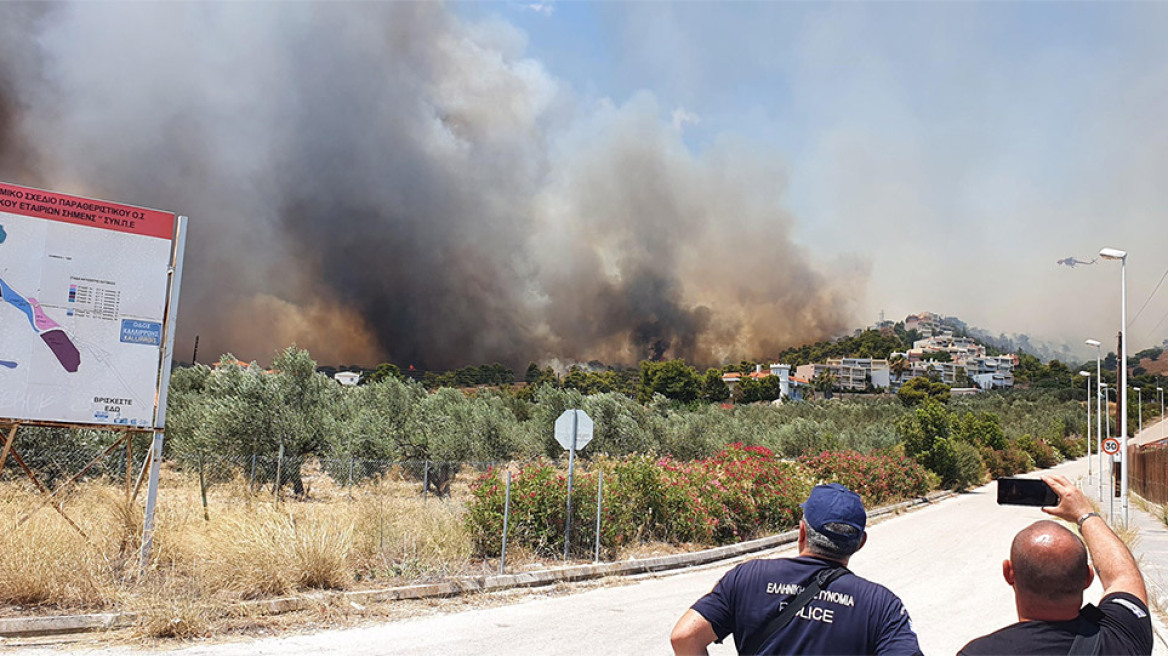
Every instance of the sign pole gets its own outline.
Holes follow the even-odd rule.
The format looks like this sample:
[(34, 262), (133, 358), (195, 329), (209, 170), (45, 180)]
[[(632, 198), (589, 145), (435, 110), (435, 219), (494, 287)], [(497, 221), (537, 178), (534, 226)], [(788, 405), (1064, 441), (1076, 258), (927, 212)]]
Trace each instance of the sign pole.
[(554, 426), (556, 440), (564, 449), (569, 450), (569, 465), (567, 495), (567, 514), (565, 520), (565, 533), (564, 560), (567, 560), (569, 553), (572, 510), (572, 496), (574, 476), (574, 460), (576, 451), (585, 448), (593, 438), (594, 426), (593, 420), (581, 409), (566, 409), (556, 420)]
[(601, 521), (603, 478), (603, 470), (598, 472), (597, 508), (596, 525), (596, 536), (594, 562), (599, 562)]
[(567, 495), (567, 512), (565, 524), (565, 534), (564, 561), (568, 559), (569, 552), (570, 538), (572, 503), (573, 473), (574, 475), (574, 457), (576, 449), (578, 430), (578, 412), (573, 410), (572, 421), (572, 437), (569, 460), (568, 484)]
[(511, 481), (512, 477), (509, 469), (507, 475), (505, 491), (505, 501), (503, 517), (503, 529), (501, 553), (499, 572), (500, 575), (505, 574), (506, 552), (509, 520), (511, 489)]
[(162, 457), (169, 380), (172, 366), (173, 351), (187, 227), (187, 216), (178, 216), (170, 276), (165, 322), (165, 334), (159, 370), (158, 393), (155, 411), (153, 441), (151, 451), (150, 471), (140, 554), (140, 572), (144, 573), (148, 566), (151, 553), (160, 469)]

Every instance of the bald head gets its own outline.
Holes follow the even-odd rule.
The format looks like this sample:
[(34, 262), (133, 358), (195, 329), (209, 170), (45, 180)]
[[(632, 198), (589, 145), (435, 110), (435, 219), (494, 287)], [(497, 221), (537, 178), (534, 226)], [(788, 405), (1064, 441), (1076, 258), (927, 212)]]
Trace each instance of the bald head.
[(1054, 521), (1044, 520), (1033, 524), (1016, 535), (1011, 547), (1010, 558), (1013, 568), (1015, 589), (1020, 593), (1051, 601), (1068, 601), (1074, 599), (1077, 605), (1086, 586), (1090, 584), (1091, 576), (1089, 571), (1087, 550), (1081, 539), (1072, 532)]

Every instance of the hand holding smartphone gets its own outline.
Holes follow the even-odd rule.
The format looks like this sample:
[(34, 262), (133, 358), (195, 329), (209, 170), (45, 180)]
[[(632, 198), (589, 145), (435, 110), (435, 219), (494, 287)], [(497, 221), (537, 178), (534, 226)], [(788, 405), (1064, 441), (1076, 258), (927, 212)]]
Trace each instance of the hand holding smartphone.
[(1059, 505), (1060, 497), (1045, 481), (1038, 479), (1014, 478), (997, 478), (997, 504), (1002, 505), (1018, 505), (1044, 507), (1053, 507)]

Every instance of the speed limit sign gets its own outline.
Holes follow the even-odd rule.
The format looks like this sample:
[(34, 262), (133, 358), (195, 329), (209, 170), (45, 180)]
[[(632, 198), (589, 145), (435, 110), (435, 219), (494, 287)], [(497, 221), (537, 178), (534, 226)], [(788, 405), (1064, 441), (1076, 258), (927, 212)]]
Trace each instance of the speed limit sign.
[(1102, 443), (1102, 448), (1105, 453), (1112, 455), (1119, 453), (1120, 449), (1120, 443), (1118, 439), (1114, 438), (1105, 438)]

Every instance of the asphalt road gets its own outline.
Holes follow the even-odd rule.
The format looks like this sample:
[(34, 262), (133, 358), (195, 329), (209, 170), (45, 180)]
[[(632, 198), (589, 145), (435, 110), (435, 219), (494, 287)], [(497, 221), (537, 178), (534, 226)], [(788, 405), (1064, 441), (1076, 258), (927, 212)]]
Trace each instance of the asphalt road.
[[(315, 634), (190, 647), (173, 650), (187, 656), (300, 655), (304, 656), (426, 654), (493, 656), (521, 654), (669, 654), (668, 634), (678, 617), (732, 565), (724, 564), (641, 580), (635, 584), (597, 589), (558, 597), (526, 601), (507, 606), (403, 620), (365, 628), (328, 631)], [(1035, 508), (997, 506), (992, 484), (926, 508), (881, 521), (870, 528), (868, 544), (852, 559), (851, 569), (862, 576), (884, 584), (900, 595), (909, 611), (925, 654), (952, 654), (970, 639), (1016, 621), (1011, 591), (1001, 577), (1001, 563), (1016, 532), (1045, 515)], [(1087, 472), (1084, 459), (1055, 468), (1074, 480)], [(711, 654), (735, 654), (732, 644), (712, 646)], [(1102, 591), (1097, 582), (1087, 592), (1088, 601), (1097, 601)], [(80, 652), (90, 654), (126, 653), (124, 649)], [(792, 555), (792, 549), (766, 553), (766, 557)], [(1156, 654), (1168, 655), (1163, 643), (1158, 641)]]

